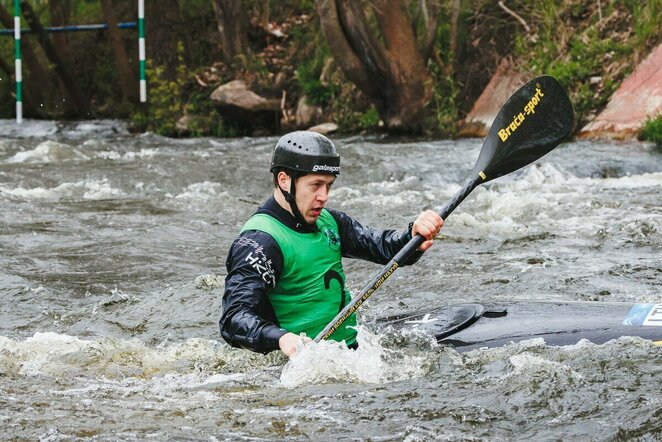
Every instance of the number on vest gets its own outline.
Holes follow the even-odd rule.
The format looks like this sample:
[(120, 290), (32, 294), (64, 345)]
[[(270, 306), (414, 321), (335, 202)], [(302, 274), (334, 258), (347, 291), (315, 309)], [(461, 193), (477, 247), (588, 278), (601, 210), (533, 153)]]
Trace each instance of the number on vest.
[(333, 270), (328, 270), (324, 276), (324, 281), (325, 289), (329, 290), (331, 280), (337, 280), (340, 285), (340, 297), (339, 312), (344, 308), (346, 304), (344, 288), (344, 282), (340, 274)]

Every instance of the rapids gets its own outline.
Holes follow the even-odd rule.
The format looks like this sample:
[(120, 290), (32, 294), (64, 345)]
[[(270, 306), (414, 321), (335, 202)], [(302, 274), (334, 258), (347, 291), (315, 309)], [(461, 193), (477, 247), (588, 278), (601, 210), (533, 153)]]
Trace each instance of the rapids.
[[(262, 355), (228, 347), (219, 337), (218, 327), (227, 249), (243, 223), (270, 192), (269, 159), (275, 138), (173, 140), (150, 134), (130, 135), (123, 124), (112, 120), (75, 123), (0, 121), (0, 423), (3, 439), (18, 440), (498, 440), (654, 440), (662, 437), (662, 346), (627, 336), (600, 346), (584, 341), (569, 347), (549, 347), (540, 339), (461, 354), (417, 333), (376, 333), (375, 318), (449, 303), (535, 299), (646, 302), (662, 303), (662, 152), (650, 144), (585, 141), (568, 142), (528, 168), (477, 188), (447, 221), (436, 244), (415, 266), (399, 269), (359, 311), (361, 347), (355, 353), (334, 343), (302, 344), (298, 356), (289, 361), (278, 353)], [(342, 170), (328, 204), (371, 226), (404, 228), (421, 209), (443, 206), (468, 178), (483, 140), (438, 141), (348, 137), (334, 139), (342, 157)], [(381, 267), (375, 264), (348, 260), (344, 263), (350, 290), (356, 294)]]

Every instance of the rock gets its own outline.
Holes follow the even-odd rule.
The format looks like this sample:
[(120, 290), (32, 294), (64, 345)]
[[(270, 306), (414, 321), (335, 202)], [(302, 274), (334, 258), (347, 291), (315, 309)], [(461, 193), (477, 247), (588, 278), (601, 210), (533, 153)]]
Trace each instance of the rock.
[(637, 136), (646, 120), (662, 113), (662, 44), (659, 44), (649, 55), (623, 82), (617, 91), (612, 95), (606, 108), (591, 122), (579, 131), (579, 138), (598, 138), (631, 139)]
[(250, 112), (271, 111), (276, 112), (280, 112), (280, 99), (269, 99), (262, 97), (250, 90), (244, 82), (240, 80), (234, 80), (218, 87), (211, 93), (211, 98), (219, 108), (232, 109), (239, 109)]
[(177, 132), (180, 136), (185, 136), (190, 134), (190, 130), (189, 126), (193, 120), (191, 116), (187, 115), (185, 115), (180, 118), (179, 118), (175, 124), (175, 128)]
[(500, 109), (509, 97), (521, 86), (525, 83), (524, 77), (520, 73), (516, 71), (510, 59), (505, 57), (500, 63), (490, 81), (463, 122), (460, 123), (458, 130), (458, 136), (463, 137), (484, 137), (486, 136)]
[(322, 116), (322, 109), (320, 106), (308, 104), (307, 97), (303, 96), (298, 100), (297, 107), (295, 114), (296, 127), (302, 128), (317, 124), (320, 120)]
[(308, 130), (322, 134), (322, 135), (326, 135), (337, 131), (338, 129), (338, 125), (332, 122), (327, 122), (308, 128)]
[(225, 118), (236, 122), (247, 127), (266, 126), (272, 128), (276, 128), (279, 123), (281, 99), (267, 98), (263, 97), (250, 90), (244, 82), (240, 80), (234, 80), (220, 86), (213, 91), (210, 97), (215, 104), (220, 114)]

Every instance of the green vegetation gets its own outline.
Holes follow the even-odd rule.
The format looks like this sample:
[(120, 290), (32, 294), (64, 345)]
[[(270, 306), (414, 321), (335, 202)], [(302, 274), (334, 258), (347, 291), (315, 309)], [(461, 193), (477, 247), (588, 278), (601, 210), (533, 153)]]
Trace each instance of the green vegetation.
[[(150, 131), (167, 136), (230, 136), (250, 134), (250, 129), (224, 120), (209, 98), (214, 88), (232, 79), (242, 79), (264, 97), (285, 97), (283, 130), (290, 127), (299, 97), (306, 96), (309, 103), (320, 106), (325, 120), (336, 122), (343, 133), (381, 131), (383, 126), (375, 106), (346, 78), (333, 58), (323, 35), (314, 0), (246, 0), (245, 8), (250, 17), (249, 48), (232, 66), (223, 66), (218, 25), (211, 0), (150, 3), (152, 15), (147, 17), (148, 39), (148, 104), (137, 103), (123, 96), (115, 55), (105, 31), (52, 35), (85, 95), (90, 100), (92, 113), (81, 117), (128, 119), (136, 131)], [(490, 0), (462, 1), (457, 28), (451, 24), (451, 2), (442, 2), (442, 12), (428, 69), (433, 80), (433, 91), (423, 129), (426, 134), (443, 137), (456, 135), (456, 122), (466, 115), (501, 59), (511, 53), (520, 69), (528, 76), (546, 73), (555, 76), (569, 89), (579, 127), (600, 111), (627, 74), (662, 38), (658, 28), (662, 10), (662, 0), (618, 0), (599, 2), (584, 0), (521, 0), (508, 5), (525, 24)], [(24, 57), (24, 89), (28, 118), (80, 118), (50, 60), (46, 57), (35, 36), (25, 37), (43, 68), (41, 75)], [(105, 21), (99, 0), (71, 0), (66, 8), (55, 2), (33, 2), (33, 8), (45, 26), (53, 25), (53, 18), (66, 9), (68, 24), (100, 23)], [(14, 118), (13, 38), (0, 38), (0, 102), (0, 118)], [(135, 21), (135, 1), (119, 0), (112, 4), (118, 21)], [(137, 71), (136, 31), (121, 31), (131, 69)], [(648, 122), (643, 136), (659, 143), (659, 117)], [(0, 5), (11, 14), (14, 1), (0, 0)], [(411, 1), (412, 12), (421, 5)]]
[[(160, 135), (173, 137), (182, 136), (199, 136), (210, 135), (220, 137), (237, 136), (243, 134), (236, 127), (226, 124), (218, 113), (209, 97), (212, 90), (196, 88), (191, 81), (191, 74), (184, 63), (181, 53), (183, 49), (180, 44), (180, 55), (175, 78), (171, 80), (165, 77), (165, 68), (161, 66), (154, 67), (153, 63), (148, 62), (146, 72), (150, 89), (150, 102), (148, 106), (139, 107), (133, 112), (131, 120), (134, 130), (141, 132), (150, 131)], [(178, 121), (184, 124), (178, 125)]]
[(526, 14), (522, 14), (531, 28), (530, 32), (519, 32), (515, 40), (515, 52), (523, 68), (537, 74), (545, 73), (556, 77), (569, 91), (579, 126), (585, 123), (591, 114), (603, 108), (620, 83), (636, 64), (632, 62), (646, 54), (662, 37), (659, 32), (659, 18), (662, 14), (662, 0), (643, 2), (632, 0), (624, 0), (608, 2), (590, 2), (575, 0), (560, 3), (550, 0), (527, 1)]
[(185, 70), (180, 66), (177, 70), (178, 74), (178, 79), (172, 81), (165, 78), (164, 68), (161, 66), (154, 67), (153, 62), (147, 62), (146, 75), (149, 86), (149, 106), (145, 106), (145, 109), (138, 109), (132, 116), (132, 122), (137, 131), (152, 131), (158, 134), (166, 136), (171, 136), (176, 135), (176, 130), (175, 123), (182, 115), (184, 108), (184, 104), (182, 94), (183, 90), (182, 86), (186, 79), (181, 77)]
[(642, 130), (640, 137), (643, 140), (654, 142), (658, 146), (662, 146), (662, 114), (654, 118), (648, 120), (645, 124)]
[(323, 70), (325, 63), (325, 57), (319, 56), (310, 60), (304, 60), (295, 72), (296, 78), (301, 90), (311, 103), (323, 106), (328, 105), (339, 92), (339, 87), (329, 82), (322, 78)]

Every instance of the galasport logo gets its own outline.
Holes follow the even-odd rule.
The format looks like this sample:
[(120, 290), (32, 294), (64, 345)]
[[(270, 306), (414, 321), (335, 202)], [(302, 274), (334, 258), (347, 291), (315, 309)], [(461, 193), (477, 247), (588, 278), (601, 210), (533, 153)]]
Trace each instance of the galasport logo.
[(315, 172), (324, 172), (339, 173), (340, 169), (340, 167), (339, 166), (319, 165), (314, 165), (312, 171)]

